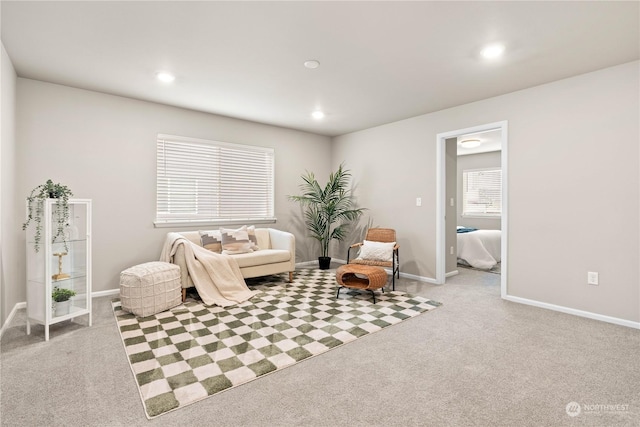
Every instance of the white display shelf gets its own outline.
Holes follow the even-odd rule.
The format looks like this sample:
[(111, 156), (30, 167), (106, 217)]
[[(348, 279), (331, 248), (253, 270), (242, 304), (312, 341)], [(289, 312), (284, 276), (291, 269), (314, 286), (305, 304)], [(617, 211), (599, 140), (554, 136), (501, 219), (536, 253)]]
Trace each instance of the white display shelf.
[[(35, 232), (34, 220), (29, 228), (26, 248), (27, 270), (27, 333), (31, 334), (31, 323), (43, 324), (45, 328), (45, 340), (49, 340), (49, 326), (53, 324), (88, 314), (88, 325), (92, 325), (91, 308), (91, 199), (69, 199), (69, 226), (65, 232), (67, 239), (66, 248), (64, 242), (52, 240), (56, 230), (56, 199), (47, 199), (43, 204), (43, 213), (41, 237), (39, 251), (36, 253), (33, 236)], [(55, 287), (73, 290), (76, 294), (71, 300), (69, 313), (55, 316), (52, 292)], [(55, 275), (64, 274), (64, 278), (56, 280)], [(58, 256), (59, 253), (64, 253), (62, 257)]]

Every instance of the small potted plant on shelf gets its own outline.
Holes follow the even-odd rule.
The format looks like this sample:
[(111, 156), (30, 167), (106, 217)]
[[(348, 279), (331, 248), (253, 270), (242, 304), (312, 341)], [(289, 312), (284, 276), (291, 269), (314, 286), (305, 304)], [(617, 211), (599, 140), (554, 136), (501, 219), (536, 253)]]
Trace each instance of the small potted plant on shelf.
[(54, 183), (50, 179), (44, 184), (39, 185), (33, 189), (27, 198), (28, 204), (28, 211), (27, 220), (22, 227), (25, 231), (32, 220), (35, 221), (36, 226), (34, 238), (34, 248), (37, 253), (39, 251), (41, 240), (42, 224), (44, 209), (44, 201), (49, 198), (56, 199), (56, 204), (54, 214), (56, 225), (55, 233), (52, 237), (52, 241), (60, 241), (64, 244), (65, 252), (68, 250), (65, 232), (69, 224), (69, 198), (74, 195), (67, 186), (58, 183)]
[(341, 241), (346, 237), (348, 223), (359, 218), (365, 208), (355, 208), (348, 188), (350, 173), (341, 164), (336, 172), (330, 174), (329, 179), (323, 189), (315, 178), (311, 171), (302, 176), (303, 182), (300, 186), (303, 194), (299, 196), (289, 196), (290, 200), (298, 202), (304, 207), (305, 223), (312, 236), (320, 242), (322, 255), (318, 259), (320, 269), (329, 269), (331, 258), (328, 254), (330, 241), (334, 239)]
[(76, 292), (70, 289), (62, 288), (55, 286), (52, 292), (52, 299), (54, 303), (53, 307), (55, 316), (60, 316), (68, 314), (70, 309), (70, 298), (76, 295)]

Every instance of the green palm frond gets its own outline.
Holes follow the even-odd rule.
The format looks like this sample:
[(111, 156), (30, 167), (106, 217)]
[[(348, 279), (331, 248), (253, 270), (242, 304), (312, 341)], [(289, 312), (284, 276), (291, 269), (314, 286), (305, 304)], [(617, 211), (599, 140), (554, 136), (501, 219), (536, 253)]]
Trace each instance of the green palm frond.
[(365, 209), (354, 207), (348, 188), (351, 175), (341, 164), (336, 172), (330, 174), (329, 179), (324, 188), (318, 182), (312, 172), (308, 172), (302, 176), (303, 183), (299, 186), (302, 194), (295, 196), (288, 196), (289, 200), (301, 203), (304, 209), (305, 223), (312, 237), (320, 242), (322, 250), (322, 256), (328, 256), (329, 243), (333, 239), (341, 241), (346, 237), (348, 223), (358, 219)]

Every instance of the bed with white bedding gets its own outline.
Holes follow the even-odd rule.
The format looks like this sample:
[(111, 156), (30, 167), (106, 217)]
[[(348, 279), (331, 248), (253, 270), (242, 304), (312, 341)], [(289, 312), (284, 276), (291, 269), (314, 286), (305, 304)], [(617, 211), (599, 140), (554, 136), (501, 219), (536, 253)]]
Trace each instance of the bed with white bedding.
[(496, 266), (497, 263), (501, 261), (501, 230), (493, 230), (471, 229), (459, 226), (457, 236), (457, 256), (458, 260), (471, 266), (476, 268), (489, 270)]

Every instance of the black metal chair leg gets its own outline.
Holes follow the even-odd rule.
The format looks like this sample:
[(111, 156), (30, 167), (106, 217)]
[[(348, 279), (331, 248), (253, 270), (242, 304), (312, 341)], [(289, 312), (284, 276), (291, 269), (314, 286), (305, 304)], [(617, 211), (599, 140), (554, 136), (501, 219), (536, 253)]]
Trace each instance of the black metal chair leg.
[(341, 289), (343, 288), (341, 287), (339, 287), (337, 291), (336, 298), (337, 299), (339, 298), (339, 294)]
[(400, 278), (399, 271), (399, 249), (397, 249), (396, 252), (395, 264), (394, 285), (394, 291), (395, 289), (395, 279), (396, 273), (398, 279)]
[(373, 302), (375, 305), (376, 301), (375, 294), (373, 290), (368, 290), (371, 292), (373, 298)]

